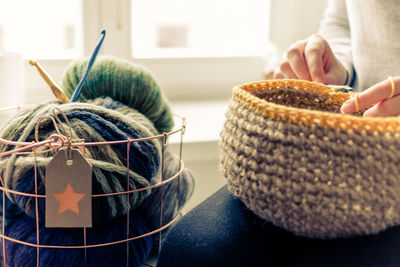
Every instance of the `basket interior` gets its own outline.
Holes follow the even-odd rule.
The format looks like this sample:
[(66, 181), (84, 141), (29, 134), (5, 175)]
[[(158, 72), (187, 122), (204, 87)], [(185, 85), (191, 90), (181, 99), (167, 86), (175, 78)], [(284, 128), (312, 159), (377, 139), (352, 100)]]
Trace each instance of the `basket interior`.
[[(329, 96), (319, 94), (314, 92), (302, 90), (293, 89), (285, 88), (276, 88), (278, 89), (263, 90), (252, 92), (253, 95), (260, 98), (272, 103), (283, 105), (290, 107), (313, 110), (336, 113), (341, 113), (340, 111), (341, 103), (334, 103), (329, 100)], [(352, 115), (363, 115), (359, 112)]]

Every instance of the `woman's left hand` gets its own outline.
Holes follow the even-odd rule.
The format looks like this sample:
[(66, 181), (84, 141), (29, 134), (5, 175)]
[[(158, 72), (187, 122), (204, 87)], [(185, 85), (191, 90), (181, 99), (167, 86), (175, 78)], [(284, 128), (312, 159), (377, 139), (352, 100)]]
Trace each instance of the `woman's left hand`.
[[(396, 76), (398, 77), (393, 77), (394, 85), (394, 89), (393, 96), (389, 99), (388, 99), (392, 92), (392, 83), (390, 79), (388, 79), (377, 84), (358, 94), (358, 98), (359, 110), (361, 111), (365, 110), (363, 117), (375, 117), (396, 116), (400, 115), (400, 76)], [(346, 114), (350, 114), (356, 112), (356, 107), (355, 96), (344, 102), (341, 108), (341, 112)]]

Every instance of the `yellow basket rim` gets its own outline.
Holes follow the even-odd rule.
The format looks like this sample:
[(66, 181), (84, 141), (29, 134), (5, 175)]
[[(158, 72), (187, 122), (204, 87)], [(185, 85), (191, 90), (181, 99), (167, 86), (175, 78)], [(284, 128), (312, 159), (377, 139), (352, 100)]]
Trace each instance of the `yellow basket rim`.
[(322, 127), (347, 130), (372, 131), (395, 133), (400, 133), (400, 121), (398, 117), (380, 117), (366, 118), (352, 115), (290, 107), (283, 105), (272, 103), (253, 95), (253, 92), (277, 89), (292, 89), (308, 91), (328, 96), (332, 103), (342, 103), (351, 97), (348, 93), (341, 92), (337, 92), (337, 88), (325, 85), (320, 83), (303, 80), (287, 79), (281, 80), (266, 80), (247, 83), (233, 87), (233, 101), (237, 102), (258, 114), (270, 119), (309, 126), (317, 125)]

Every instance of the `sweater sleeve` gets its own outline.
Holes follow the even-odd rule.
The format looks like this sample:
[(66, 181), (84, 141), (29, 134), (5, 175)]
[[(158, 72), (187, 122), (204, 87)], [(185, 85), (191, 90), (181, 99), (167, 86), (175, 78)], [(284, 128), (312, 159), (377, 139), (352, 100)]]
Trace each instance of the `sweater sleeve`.
[(320, 26), (319, 33), (322, 36), (327, 40), (336, 56), (342, 63), (348, 71), (348, 85), (353, 81), (355, 75), (352, 61), (351, 38), (350, 33), (350, 29), (346, 4), (346, 0), (329, 0), (327, 8)]

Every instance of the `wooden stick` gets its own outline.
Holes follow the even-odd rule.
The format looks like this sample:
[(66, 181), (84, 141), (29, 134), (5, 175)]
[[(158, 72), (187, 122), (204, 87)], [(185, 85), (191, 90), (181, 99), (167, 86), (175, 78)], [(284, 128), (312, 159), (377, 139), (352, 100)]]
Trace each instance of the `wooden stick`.
[(44, 80), (49, 86), (55, 96), (56, 96), (57, 100), (64, 104), (70, 102), (69, 99), (64, 92), (53, 80), (48, 74), (40, 65), (37, 61), (31, 60), (29, 60), (30, 65), (35, 66), (37, 69), (39, 73)]

